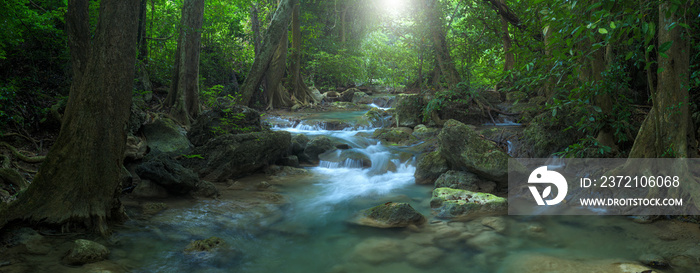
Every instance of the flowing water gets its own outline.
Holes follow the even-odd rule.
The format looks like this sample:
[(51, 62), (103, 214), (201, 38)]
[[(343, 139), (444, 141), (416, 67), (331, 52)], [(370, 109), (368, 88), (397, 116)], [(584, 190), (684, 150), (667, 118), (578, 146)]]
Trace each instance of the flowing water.
[[(465, 222), (452, 222), (432, 217), (428, 202), (433, 187), (416, 185), (413, 178), (416, 162), (413, 152), (405, 147), (386, 145), (365, 137), (375, 129), (366, 128), (329, 131), (316, 124), (303, 122), (274, 128), (308, 136), (324, 135), (350, 145), (351, 149), (333, 152), (327, 156), (343, 160), (323, 161), (316, 167), (307, 167), (308, 174), (279, 176), (260, 175), (242, 179), (234, 184), (253, 185), (264, 180), (273, 186), (263, 191), (249, 188), (223, 189), (220, 200), (186, 200), (170, 204), (170, 208), (152, 217), (136, 217), (117, 229), (109, 246), (112, 251), (110, 260), (127, 268), (132, 272), (531, 272), (520, 266), (537, 259), (527, 255), (561, 258), (572, 263), (610, 259), (634, 261), (642, 254), (653, 253), (670, 256), (694, 247), (699, 254), (697, 231), (688, 233), (680, 223), (643, 225), (637, 224), (624, 217), (546, 217), (542, 216), (475, 219)], [(421, 227), (394, 229), (377, 229), (349, 224), (349, 220), (357, 211), (390, 201), (408, 203), (428, 218), (428, 223)], [(225, 242), (216, 252), (187, 254), (183, 251), (192, 240), (206, 239), (212, 236), (220, 237)], [(363, 112), (343, 112), (313, 117), (320, 119), (356, 120)], [(371, 159), (371, 167), (367, 168), (354, 157), (344, 157), (345, 152)], [(681, 237), (670, 240), (668, 234)], [(573, 269), (562, 272), (581, 272)]]

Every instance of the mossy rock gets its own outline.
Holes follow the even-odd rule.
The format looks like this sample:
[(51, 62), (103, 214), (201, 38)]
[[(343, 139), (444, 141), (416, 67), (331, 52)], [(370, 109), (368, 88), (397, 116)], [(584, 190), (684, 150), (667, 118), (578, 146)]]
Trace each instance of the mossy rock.
[(434, 137), (440, 132), (437, 128), (431, 128), (421, 124), (418, 124), (414, 129), (412, 135), (419, 139), (426, 139)]
[(416, 137), (412, 135), (413, 130), (407, 127), (400, 127), (396, 128), (384, 128), (376, 130), (373, 134), (373, 138), (387, 142), (392, 143), (401, 144), (405, 144), (416, 141)]
[(476, 175), (471, 173), (465, 172), (454, 171), (450, 170), (450, 171), (443, 173), (435, 182), (435, 188), (442, 188), (442, 187), (472, 191), (478, 191), (479, 187), (480, 179)]
[(368, 125), (370, 125), (374, 127), (384, 127), (390, 125), (388, 119), (390, 115), (388, 112), (377, 108), (371, 108), (368, 112), (363, 115), (362, 119), (366, 121), (367, 121)]
[(448, 188), (436, 188), (433, 192), (433, 196), (430, 202), (431, 207), (438, 217), (445, 218), (455, 218), (472, 217), (488, 215), (499, 215), (507, 213), (508, 208), (506, 199), (492, 194), (475, 192), (465, 190)]
[(398, 120), (399, 126), (412, 128), (421, 123), (422, 119), (423, 106), (421, 98), (419, 95), (411, 94), (402, 94), (397, 96), (397, 100), (395, 109), (396, 113), (395, 118)]
[(388, 202), (366, 210), (361, 211), (353, 222), (360, 225), (382, 228), (390, 228), (405, 227), (411, 225), (420, 225), (426, 222), (426, 218), (407, 203), (400, 203)]
[(311, 161), (315, 162), (319, 161), (319, 155), (327, 151), (336, 149), (331, 139), (325, 136), (318, 136), (308, 142), (304, 151), (304, 154), (308, 156)]
[(444, 157), (451, 169), (470, 172), (476, 174), (481, 177), (497, 182), (502, 187), (507, 186), (508, 172), (508, 160), (510, 156), (501, 150), (492, 142), (483, 138), (473, 128), (455, 120), (449, 120), (445, 124), (442, 130), (438, 136), (441, 154)]
[(449, 170), (448, 164), (444, 157), (437, 150), (432, 152), (423, 154), (418, 158), (417, 168), (414, 174), (416, 184), (433, 184), (438, 177), (443, 173)]
[(74, 245), (68, 254), (63, 260), (66, 264), (73, 265), (80, 265), (97, 262), (104, 260), (109, 256), (110, 252), (106, 247), (100, 244), (93, 241), (81, 239), (74, 240)]
[(197, 240), (190, 242), (190, 244), (185, 248), (185, 252), (202, 251), (210, 252), (215, 250), (222, 246), (224, 242), (221, 238), (213, 236), (207, 239), (201, 240)]
[(184, 151), (192, 146), (187, 138), (183, 129), (172, 120), (164, 116), (160, 116), (151, 123), (143, 125), (143, 132), (146, 138), (148, 147), (152, 150), (157, 150), (161, 152), (169, 152)]

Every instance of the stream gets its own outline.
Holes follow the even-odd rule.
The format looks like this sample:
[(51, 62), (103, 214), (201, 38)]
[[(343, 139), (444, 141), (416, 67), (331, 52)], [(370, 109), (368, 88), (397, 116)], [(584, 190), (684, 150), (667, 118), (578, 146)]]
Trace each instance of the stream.
[[(305, 172), (280, 175), (261, 174), (237, 180), (221, 187), (222, 196), (217, 200), (181, 200), (168, 203), (169, 208), (152, 216), (139, 215), (140, 211), (129, 211), (133, 219), (116, 228), (109, 247), (111, 251), (110, 260), (132, 272), (538, 272), (536, 264), (559, 264), (568, 269), (556, 272), (586, 272), (587, 268), (606, 268), (622, 261), (635, 263), (641, 255), (652, 253), (672, 259), (692, 250), (700, 257), (699, 235), (697, 225), (668, 221), (642, 225), (625, 217), (575, 216), (486, 217), (464, 222), (454, 222), (432, 216), (429, 204), (432, 186), (416, 185), (413, 176), (416, 169), (415, 153), (407, 147), (386, 145), (368, 137), (376, 128), (325, 130), (318, 120), (356, 120), (367, 111), (314, 114), (298, 124), (291, 123), (273, 128), (312, 137), (323, 135), (347, 144), (351, 149), (334, 151), (327, 158), (344, 158), (342, 153), (360, 153), (371, 160), (372, 166), (367, 168), (350, 157), (344, 160), (322, 161), (317, 167), (305, 167)], [(429, 219), (424, 226), (395, 229), (378, 229), (351, 224), (347, 221), (357, 212), (389, 201), (408, 203)], [(191, 254), (183, 251), (191, 241), (205, 239), (212, 236), (220, 237), (224, 243), (217, 251)], [(255, 188), (262, 180), (272, 185), (266, 189)], [(679, 269), (668, 269), (663, 272), (687, 272)]]

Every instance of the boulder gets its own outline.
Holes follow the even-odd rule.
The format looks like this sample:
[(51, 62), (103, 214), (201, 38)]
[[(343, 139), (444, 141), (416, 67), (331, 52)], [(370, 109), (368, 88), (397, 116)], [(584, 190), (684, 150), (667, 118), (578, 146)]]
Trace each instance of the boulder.
[(502, 101), (500, 92), (491, 90), (484, 90), (479, 93), (480, 96), (484, 98), (487, 102), (493, 105), (495, 105), (501, 103)]
[(375, 130), (373, 134), (373, 138), (384, 141), (385, 142), (401, 144), (405, 144), (417, 140), (412, 134), (413, 130), (407, 127), (399, 127), (397, 128), (383, 128)]
[(156, 156), (150, 157), (136, 168), (135, 173), (141, 178), (155, 183), (161, 186), (169, 192), (176, 195), (186, 194), (195, 189), (199, 179), (197, 175), (192, 171), (184, 167), (177, 161), (164, 154)]
[(449, 170), (447, 162), (438, 151), (433, 151), (433, 152), (422, 154), (418, 159), (416, 170), (414, 174), (416, 184), (433, 184), (440, 175)]
[(309, 141), (306, 146), (304, 150), (304, 154), (307, 155), (312, 162), (319, 162), (319, 154), (335, 149), (336, 149), (331, 140), (331, 139), (325, 136), (318, 136)]
[(128, 121), (127, 128), (127, 132), (132, 135), (139, 131), (147, 119), (147, 115), (144, 110), (146, 107), (146, 103), (140, 98), (135, 95), (132, 99), (132, 104), (130, 108), (130, 115)]
[(505, 198), (495, 196), (491, 194), (474, 192), (464, 190), (447, 188), (438, 188), (434, 190), (430, 205), (439, 218), (455, 218), (472, 217), (486, 215), (498, 215), (507, 213), (507, 202)]
[(333, 102), (340, 101), (341, 99), (340, 93), (339, 93), (335, 91), (330, 91), (323, 93), (323, 97), (326, 102)]
[(291, 156), (284, 157), (280, 159), (276, 162), (276, 164), (298, 168), (300, 166), (299, 159), (296, 155), (289, 155)]
[(290, 151), (292, 155), (298, 155), (304, 152), (308, 142), (309, 142), (309, 138), (306, 135), (302, 134), (296, 134), (291, 138), (291, 142)]
[(460, 122), (454, 120), (450, 120), (445, 123), (444, 127), (438, 136), (439, 141), (440, 153), (447, 161), (451, 169), (470, 172), (478, 175), (483, 178), (494, 181), (501, 187), (506, 187), (508, 180), (508, 160), (510, 156), (498, 148), (496, 144), (483, 138), (472, 128)]
[(194, 146), (203, 146), (208, 140), (221, 135), (257, 132), (264, 131), (261, 121), (261, 112), (248, 107), (235, 104), (235, 102), (227, 98), (219, 98), (211, 110), (205, 111), (196, 119), (187, 135), (187, 136)]
[(144, 198), (166, 198), (169, 196), (167, 190), (158, 184), (154, 183), (149, 180), (141, 180), (132, 191), (132, 194), (137, 197)]
[(97, 262), (107, 259), (110, 252), (106, 247), (100, 244), (93, 241), (81, 239), (74, 240), (74, 245), (68, 254), (63, 260), (66, 264), (73, 265), (80, 265)]
[(361, 225), (380, 228), (389, 228), (406, 227), (410, 225), (420, 225), (426, 222), (426, 218), (418, 212), (407, 203), (399, 203), (387, 202), (387, 203), (364, 210), (359, 213), (352, 222)]
[(390, 114), (386, 111), (382, 110), (378, 108), (371, 108), (368, 112), (364, 114), (362, 118), (367, 121), (367, 123), (373, 127), (384, 127), (390, 125), (388, 121)]
[(151, 151), (156, 150), (162, 152), (173, 152), (186, 150), (192, 146), (185, 135), (185, 131), (172, 120), (164, 116), (159, 116), (151, 123), (143, 125), (143, 132), (146, 138), (148, 147)]
[(352, 97), (351, 102), (356, 103), (361, 103), (366, 104), (371, 103), (371, 100), (365, 92), (361, 92), (361, 91), (359, 92), (355, 92)]
[(330, 151), (319, 155), (320, 164), (327, 167), (336, 167), (359, 168), (370, 168), (372, 165), (370, 158), (365, 154), (356, 150), (337, 150), (333, 151)]
[(219, 190), (218, 190), (214, 184), (208, 181), (204, 180), (201, 180), (197, 183), (196, 188), (193, 192), (194, 196), (210, 198), (217, 198), (220, 194)]
[(435, 128), (430, 128), (422, 124), (420, 124), (415, 127), (414, 128), (412, 135), (419, 139), (424, 140), (422, 139), (427, 139), (435, 137), (439, 132), (439, 130)]
[(394, 105), (395, 101), (395, 97), (393, 96), (384, 96), (380, 97), (374, 97), (371, 102), (380, 107), (387, 108), (391, 107)]
[(402, 94), (397, 97), (396, 107), (396, 113), (395, 118), (398, 122), (399, 126), (412, 128), (421, 123), (422, 119), (423, 107), (420, 96), (413, 94)]
[(142, 139), (133, 135), (128, 135), (125, 149), (124, 154), (124, 158), (131, 160), (135, 160), (142, 159), (146, 155), (148, 146), (146, 142)]
[(238, 177), (255, 172), (266, 166), (274, 163), (288, 154), (291, 140), (291, 133), (283, 131), (273, 131), (267, 130), (265, 131), (242, 134), (229, 134), (217, 137), (208, 141), (205, 145), (194, 148), (192, 154), (202, 154), (204, 159), (191, 158), (183, 159), (183, 164), (187, 167), (194, 170), (205, 180), (213, 182), (221, 182), (226, 181), (226, 179)]
[(341, 100), (345, 102), (352, 102), (352, 101), (354, 97), (355, 93), (361, 92), (359, 89), (355, 88), (349, 88), (341, 93), (340, 96), (341, 96)]
[(559, 118), (553, 118), (551, 112), (547, 111), (534, 117), (522, 134), (521, 145), (520, 146), (523, 151), (518, 151), (518, 154), (525, 155), (535, 158), (546, 158), (551, 156), (551, 154), (562, 150), (585, 136), (580, 130), (568, 130), (562, 131), (563, 128), (575, 123), (583, 117), (586, 110), (577, 109), (567, 105), (558, 113), (569, 113)]
[(311, 92), (311, 95), (314, 101), (315, 102), (317, 103), (322, 101), (324, 97), (316, 87), (312, 87), (310, 88)]
[(480, 179), (475, 174), (467, 172), (455, 171), (451, 170), (446, 172), (439, 176), (435, 183), (435, 188), (443, 188), (443, 187), (456, 189), (460, 189), (474, 192), (479, 191), (479, 187)]

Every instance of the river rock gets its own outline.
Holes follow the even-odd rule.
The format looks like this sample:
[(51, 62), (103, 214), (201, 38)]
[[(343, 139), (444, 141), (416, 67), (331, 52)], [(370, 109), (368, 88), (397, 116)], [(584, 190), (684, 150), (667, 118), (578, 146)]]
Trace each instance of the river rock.
[(435, 188), (440, 188), (444, 187), (456, 189), (460, 189), (474, 192), (479, 191), (479, 187), (480, 179), (475, 174), (467, 172), (463, 172), (450, 170), (440, 175), (435, 182)]
[(167, 198), (169, 195), (167, 190), (158, 184), (154, 183), (149, 180), (143, 179), (137, 184), (132, 193), (134, 196), (142, 198)]
[(335, 149), (335, 147), (329, 137), (323, 136), (318, 136), (309, 141), (306, 146), (304, 153), (308, 156), (311, 161), (315, 162), (319, 162), (319, 154)]
[(373, 126), (376, 127), (383, 127), (387, 125), (389, 125), (387, 121), (388, 118), (390, 114), (386, 111), (376, 108), (371, 108), (368, 112), (364, 114), (362, 118), (367, 121), (368, 124)]
[(372, 103), (380, 107), (387, 108), (392, 107), (395, 101), (395, 97), (393, 96), (380, 96), (382, 97), (377, 97), (373, 98)]
[(192, 192), (193, 196), (199, 197), (212, 198), (217, 198), (220, 194), (220, 193), (217, 188), (214, 184), (208, 181), (204, 180), (200, 180), (196, 185), (196, 189)]
[(226, 97), (220, 97), (216, 102), (212, 108), (200, 114), (192, 125), (187, 135), (190, 141), (196, 146), (202, 146), (209, 140), (221, 135), (230, 134), (236, 134), (258, 132), (265, 130), (262, 125), (261, 120), (261, 112), (248, 107), (236, 104), (236, 102)]
[(501, 235), (494, 231), (484, 231), (466, 241), (467, 245), (468, 245), (474, 248), (482, 251), (486, 251), (499, 248), (501, 246), (507, 241), (505, 237)]
[(73, 265), (80, 265), (90, 263), (98, 262), (107, 259), (110, 252), (106, 247), (100, 244), (93, 241), (81, 239), (74, 240), (74, 245), (68, 254), (63, 260), (66, 264)]
[(148, 147), (151, 151), (156, 150), (162, 152), (173, 152), (186, 150), (191, 147), (190, 141), (186, 137), (184, 129), (179, 126), (171, 119), (164, 116), (158, 116), (153, 122), (143, 125), (143, 132), (146, 138)]
[(181, 160), (187, 167), (197, 171), (203, 179), (212, 182), (223, 182), (230, 178), (238, 177), (258, 171), (264, 167), (273, 163), (286, 156), (289, 150), (291, 139), (291, 133), (283, 131), (275, 131), (265, 130), (265, 131), (242, 134), (229, 134), (217, 137), (207, 142), (205, 145), (195, 148), (192, 153), (203, 155), (204, 159), (189, 158)]
[(454, 218), (470, 216), (491, 215), (499, 215), (507, 212), (507, 202), (505, 198), (495, 196), (491, 194), (474, 192), (463, 190), (447, 188), (438, 188), (433, 191), (433, 195), (430, 204), (437, 216), (443, 218)]
[(148, 146), (146, 141), (138, 137), (133, 135), (128, 135), (124, 155), (125, 158), (131, 160), (135, 160), (142, 159), (146, 155)]
[(429, 267), (437, 265), (437, 262), (447, 253), (440, 248), (434, 247), (424, 247), (426, 248), (421, 248), (416, 251), (411, 253), (407, 255), (407, 261), (411, 264), (417, 267)]
[(387, 142), (391, 143), (404, 144), (415, 141), (417, 139), (412, 135), (413, 129), (406, 127), (399, 127), (397, 128), (383, 128), (375, 130), (373, 134), (373, 138)]
[(328, 167), (337, 167), (360, 168), (370, 168), (372, 165), (370, 158), (365, 154), (356, 150), (339, 150), (331, 151), (318, 155), (319, 159), (322, 165)]
[(360, 92), (355, 92), (352, 97), (351, 102), (356, 103), (368, 104), (371, 103), (371, 98), (369, 98), (367, 94), (364, 92), (358, 91)]
[(432, 184), (444, 173), (449, 170), (449, 168), (445, 159), (440, 153), (439, 151), (433, 151), (433, 152), (422, 154), (418, 159), (416, 170), (414, 174), (416, 184)]
[(504, 232), (507, 227), (507, 224), (504, 218), (500, 217), (485, 217), (481, 219), (481, 224), (492, 229), (496, 232), (500, 233)]
[(276, 162), (276, 164), (298, 168), (300, 165), (299, 159), (298, 156), (294, 155), (289, 155), (291, 156), (284, 157), (280, 159)]
[(435, 128), (431, 128), (426, 126), (422, 124), (418, 124), (414, 129), (412, 133), (412, 135), (416, 137), (418, 139), (426, 139), (436, 137), (439, 132), (439, 130)]
[(455, 120), (449, 120), (444, 125), (444, 127), (438, 136), (440, 153), (446, 160), (453, 170), (467, 171), (489, 180), (495, 181), (499, 187), (507, 187), (508, 177), (508, 160), (510, 156), (498, 148), (494, 143), (483, 138), (473, 128)]
[(352, 222), (361, 225), (382, 228), (387, 228), (406, 227), (410, 225), (420, 225), (426, 222), (426, 218), (406, 203), (398, 203), (388, 202), (366, 210), (361, 211), (357, 217)]
[(185, 248), (185, 252), (201, 251), (205, 251), (210, 252), (215, 250), (224, 244), (222, 239), (214, 236), (203, 240), (197, 240), (190, 242), (188, 246)]
[(498, 272), (509, 273), (534, 273), (547, 272), (570, 273), (587, 273), (594, 272), (617, 273), (660, 273), (652, 268), (631, 262), (616, 260), (581, 260), (567, 259), (541, 254), (516, 254), (506, 258)]
[(359, 89), (355, 88), (349, 88), (341, 93), (340, 96), (341, 96), (341, 100), (345, 102), (352, 102), (355, 95), (355, 93), (361, 92)]
[(661, 269), (669, 267), (669, 262), (663, 257), (659, 255), (647, 253), (647, 254), (640, 255), (639, 260), (641, 263), (654, 268), (658, 268)]
[(195, 189), (199, 179), (197, 175), (192, 171), (184, 167), (178, 162), (164, 154), (161, 155), (150, 157), (136, 168), (135, 172), (140, 178), (145, 179), (160, 185), (172, 194), (179, 195), (185, 194)]
[(422, 107), (421, 98), (419, 95), (411, 94), (402, 94), (397, 96), (396, 109), (396, 115), (395, 117), (398, 122), (399, 126), (408, 127), (412, 128), (421, 123), (422, 119), (423, 105)]
[(405, 248), (403, 243), (399, 240), (383, 238), (369, 238), (356, 245), (352, 255), (354, 259), (373, 264), (379, 264), (398, 260), (404, 257), (404, 252)]
[(302, 134), (297, 134), (291, 137), (291, 145), (290, 150), (292, 155), (299, 155), (303, 153), (309, 141), (309, 139), (306, 135)]

